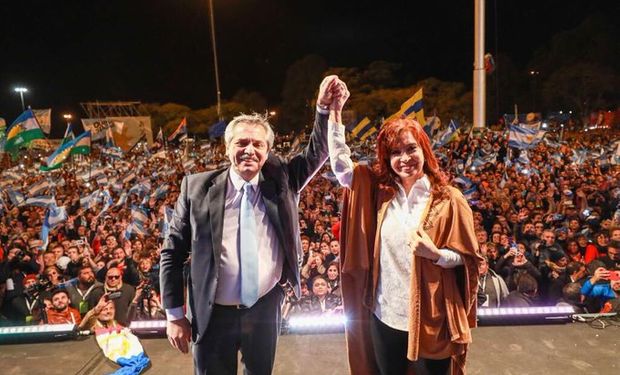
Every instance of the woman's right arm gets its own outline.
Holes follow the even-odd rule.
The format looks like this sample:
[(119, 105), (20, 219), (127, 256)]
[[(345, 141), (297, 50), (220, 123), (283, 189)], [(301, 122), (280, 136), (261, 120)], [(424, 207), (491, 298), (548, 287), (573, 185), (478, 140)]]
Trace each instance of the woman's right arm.
[(354, 164), (350, 157), (351, 152), (345, 141), (345, 126), (331, 121), (328, 124), (328, 143), (331, 168), (341, 186), (350, 188), (353, 175)]

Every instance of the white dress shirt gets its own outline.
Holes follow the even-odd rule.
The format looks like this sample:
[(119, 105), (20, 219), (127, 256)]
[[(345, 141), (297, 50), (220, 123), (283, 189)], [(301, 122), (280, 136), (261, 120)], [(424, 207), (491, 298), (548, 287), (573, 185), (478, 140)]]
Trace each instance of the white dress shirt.
[[(402, 186), (398, 185), (399, 189), (387, 208), (380, 231), (380, 266), (379, 281), (376, 296), (375, 315), (387, 325), (398, 330), (407, 331), (409, 312), (409, 301), (410, 297), (409, 288), (412, 268), (413, 254), (407, 243), (410, 233), (419, 227), (423, 212), (430, 198), (431, 186), (428, 176), (424, 175), (414, 185), (407, 195)], [(328, 142), (330, 154), (330, 163), (333, 171), (341, 185), (351, 187), (354, 166), (350, 156), (350, 150), (345, 142), (343, 125), (328, 123)], [(440, 258), (434, 263), (443, 268), (452, 268), (463, 264), (461, 256), (457, 253), (449, 249), (439, 249)]]
[[(215, 303), (222, 305), (235, 305), (240, 304), (240, 266), (238, 233), (239, 229), (239, 213), (243, 188), (245, 182), (231, 167), (229, 176), (225, 202), (222, 240), (223, 250), (220, 260), (220, 267), (218, 271), (218, 280), (215, 299)], [(259, 298), (268, 293), (281, 278), (284, 255), (281, 250), (275, 230), (268, 217), (258, 185), (258, 174), (249, 182), (255, 190), (253, 205), (256, 221), (256, 236), (258, 243), (258, 294)]]

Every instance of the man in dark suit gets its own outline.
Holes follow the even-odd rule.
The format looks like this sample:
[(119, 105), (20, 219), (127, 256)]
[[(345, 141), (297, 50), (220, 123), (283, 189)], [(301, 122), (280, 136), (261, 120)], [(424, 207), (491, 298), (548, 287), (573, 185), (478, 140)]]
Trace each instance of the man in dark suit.
[[(300, 296), (299, 267), (302, 255), (300, 244), (297, 203), (300, 192), (328, 158), (327, 135), (327, 120), (336, 122), (349, 95), (345, 84), (333, 75), (324, 79), (320, 86), (314, 127), (307, 148), (288, 162), (268, 153), (273, 147), (274, 135), (265, 117), (258, 115), (241, 115), (232, 120), (225, 132), (226, 152), (231, 162), (230, 168), (187, 176), (182, 181), (181, 190), (170, 226), (170, 232), (161, 251), (161, 293), (168, 320), (167, 332), (171, 345), (186, 354), (190, 337), (193, 343), (192, 349), (196, 374), (237, 374), (237, 354), (240, 349), (247, 374), (271, 374), (280, 324), (280, 308), (284, 293), (279, 283), (289, 282)], [(185, 281), (188, 293), (187, 319), (183, 313)], [(188, 279), (184, 280), (184, 265), (191, 254)]]

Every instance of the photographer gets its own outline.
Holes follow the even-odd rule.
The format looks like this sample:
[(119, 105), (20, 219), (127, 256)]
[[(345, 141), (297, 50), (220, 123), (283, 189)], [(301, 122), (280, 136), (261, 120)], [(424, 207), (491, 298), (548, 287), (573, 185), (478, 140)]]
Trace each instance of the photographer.
[(28, 309), (26, 309), (26, 305), (24, 293), (25, 289), (24, 284), (27, 274), (37, 274), (39, 266), (34, 260), (20, 245), (15, 244), (10, 247), (5, 260), (0, 265), (0, 280), (4, 281), (5, 287), (5, 291), (2, 303), (2, 313), (10, 320), (23, 322), (28, 313)]
[(128, 309), (135, 296), (136, 292), (134, 287), (122, 282), (122, 273), (120, 269), (116, 267), (108, 268), (105, 278), (105, 281), (102, 287), (96, 288), (94, 289), (92, 298), (98, 300), (102, 295), (107, 294), (115, 306), (115, 319), (122, 324), (127, 324)]
[(128, 321), (139, 320), (165, 320), (166, 316), (161, 304), (160, 299), (153, 287), (152, 280), (146, 279), (140, 283), (136, 289), (135, 297), (133, 299), (129, 307), (128, 316)]

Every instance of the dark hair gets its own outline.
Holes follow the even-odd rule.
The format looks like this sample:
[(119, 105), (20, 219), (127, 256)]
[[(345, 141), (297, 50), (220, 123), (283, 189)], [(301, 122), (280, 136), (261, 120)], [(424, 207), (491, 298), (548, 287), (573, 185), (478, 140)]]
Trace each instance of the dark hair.
[(385, 185), (393, 189), (397, 189), (396, 176), (391, 167), (390, 158), (391, 152), (398, 142), (400, 135), (406, 132), (411, 132), (418, 145), (422, 150), (424, 158), (423, 172), (427, 175), (431, 183), (433, 196), (437, 197), (441, 195), (445, 187), (448, 183), (448, 179), (444, 172), (440, 169), (439, 163), (432, 150), (429, 138), (418, 122), (412, 119), (396, 119), (383, 124), (377, 137), (376, 146), (377, 161), (374, 164), (373, 169), (377, 176), (380, 184)]
[(70, 296), (68, 292), (65, 288), (56, 288), (52, 290), (51, 295), (52, 299), (56, 294), (62, 293), (66, 294), (68, 298), (69, 297), (70, 299)]
[(566, 273), (569, 275), (579, 271), (584, 265), (583, 263), (579, 262), (570, 262), (566, 267)]
[(518, 276), (517, 283), (517, 291), (526, 294), (534, 294), (538, 289), (538, 283), (534, 277), (527, 273), (523, 273)]
[(610, 240), (610, 241), (607, 246), (609, 248), (620, 249), (620, 241), (616, 240)]
[(573, 304), (577, 304), (581, 303), (581, 284), (576, 282), (572, 282), (574, 283), (569, 283), (564, 286), (562, 290), (563, 297), (565, 301)]
[(316, 280), (321, 279), (327, 283), (329, 283), (327, 279), (324, 275), (319, 274), (319, 275), (316, 276), (312, 278), (312, 287), (314, 284)]

